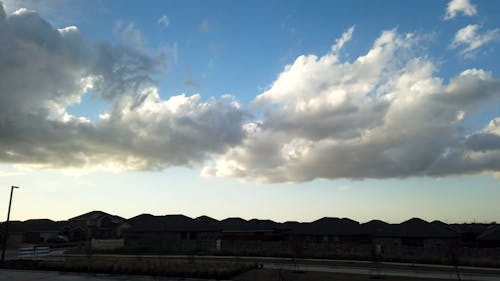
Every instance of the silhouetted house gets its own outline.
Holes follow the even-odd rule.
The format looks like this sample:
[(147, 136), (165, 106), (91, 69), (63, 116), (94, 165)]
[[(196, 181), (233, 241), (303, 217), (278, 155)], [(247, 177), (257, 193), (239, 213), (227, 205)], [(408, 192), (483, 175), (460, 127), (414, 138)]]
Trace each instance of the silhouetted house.
[(68, 222), (64, 228), (63, 228), (62, 232), (67, 238), (68, 236), (69, 241), (86, 241), (90, 239), (91, 237), (91, 232), (89, 228), (86, 224), (85, 222), (78, 221), (74, 221), (72, 222)]
[(228, 240), (275, 240), (276, 233), (279, 232), (276, 227), (277, 223), (273, 221), (269, 220), (263, 220), (253, 219), (248, 221), (241, 218), (228, 218), (219, 222), (218, 226), (221, 230), (222, 235), (223, 239)]
[(129, 219), (126, 223), (127, 227), (122, 230), (122, 236), (125, 240), (125, 248), (129, 249), (160, 252), (186, 252), (208, 250), (215, 249), (219, 231), (216, 225), (200, 220), (193, 219), (183, 215), (175, 215), (155, 216), (148, 214), (143, 214)]
[(480, 235), (476, 238), (477, 241), (479, 246), (482, 247), (500, 248), (500, 225), (496, 224), (492, 224)]
[(17, 241), (16, 244), (23, 243), (31, 243), (36, 244), (53, 242), (57, 241), (58, 236), (60, 236), (63, 229), (66, 224), (64, 221), (58, 222), (47, 219), (33, 219), (22, 222), (20, 221), (13, 221), (9, 222), (9, 239), (14, 243), (13, 241)]
[(345, 218), (335, 218), (325, 217), (310, 223), (300, 223), (291, 225), (291, 234), (297, 236), (303, 237), (305, 241), (316, 243), (370, 243), (369, 235), (365, 229), (357, 222), (353, 220)]
[(383, 231), (389, 227), (389, 224), (383, 221), (379, 220), (372, 220), (363, 224), (362, 225), (362, 226), (365, 230), (371, 237), (375, 237), (383, 233)]
[(230, 217), (232, 218), (227, 218), (219, 222), (219, 227), (223, 230), (231, 231), (234, 230), (242, 230), (247, 229), (247, 224), (248, 222), (244, 219), (237, 217)]
[(456, 232), (449, 228), (437, 223), (430, 223), (424, 220), (417, 218), (413, 218), (400, 224), (389, 224), (384, 227), (380, 228), (374, 233), (372, 233), (374, 242), (381, 245), (385, 248), (390, 248), (406, 246), (407, 247), (442, 248), (447, 248), (457, 241), (459, 236)]
[(463, 246), (475, 247), (478, 243), (477, 238), (486, 231), (490, 224), (478, 223), (466, 223), (462, 224), (454, 224), (450, 225), (450, 228), (457, 232), (460, 236), (461, 241)]
[(219, 223), (220, 222), (216, 219), (203, 215), (205, 216), (201, 216), (194, 219), (198, 221), (200, 222), (214, 225), (215, 225)]
[(119, 226), (121, 226), (126, 219), (100, 211), (94, 211), (69, 219), (64, 231), (72, 241), (87, 240), (91, 238), (114, 238), (119, 237)]
[(322, 257), (343, 255), (356, 256), (365, 254), (369, 252), (371, 248), (371, 244), (370, 237), (366, 230), (357, 222), (353, 220), (345, 218), (334, 218), (326, 217), (310, 223), (285, 222), (280, 226), (288, 230), (288, 235), (289, 247), (294, 255), (301, 255)]
[(439, 227), (449, 229), (454, 231), (455, 233), (456, 231), (454, 229), (447, 224), (443, 222), (438, 220), (433, 220), (435, 221), (430, 222), (431, 224), (436, 226)]
[[(9, 221), (9, 233), (7, 239), (7, 247), (18, 247), (23, 243), (24, 237), (24, 232), (20, 231), (10, 231), (10, 228), (16, 228), (17, 225), (23, 223), (20, 221)], [(2, 224), (1, 222), (0, 232), (0, 236), (1, 240), (0, 241), (3, 241), (5, 233), (5, 222), (3, 222)], [(1, 249), (1, 244), (0, 247)]]
[(220, 242), (218, 242), (218, 249), (236, 254), (270, 255), (274, 253), (280, 253), (289, 248), (283, 245), (286, 244), (286, 236), (283, 230), (277, 226), (280, 224), (270, 220), (261, 220), (257, 219), (245, 220), (241, 218), (228, 218), (219, 222), (219, 227), (221, 230), (221, 235)]

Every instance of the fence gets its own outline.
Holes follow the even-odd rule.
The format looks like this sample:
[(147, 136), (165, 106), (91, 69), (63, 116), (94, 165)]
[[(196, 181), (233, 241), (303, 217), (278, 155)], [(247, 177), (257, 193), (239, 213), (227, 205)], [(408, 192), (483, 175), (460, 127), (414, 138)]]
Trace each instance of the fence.
[(41, 246), (35, 246), (31, 247), (27, 247), (19, 248), (18, 254), (18, 258), (23, 259), (27, 259), (39, 257), (43, 257), (48, 256), (50, 252), (50, 248), (49, 247)]

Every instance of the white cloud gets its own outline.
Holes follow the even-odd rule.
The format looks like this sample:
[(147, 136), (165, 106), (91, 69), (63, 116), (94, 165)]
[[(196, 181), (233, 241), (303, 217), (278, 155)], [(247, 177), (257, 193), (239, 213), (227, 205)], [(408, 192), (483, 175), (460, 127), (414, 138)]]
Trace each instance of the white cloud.
[(456, 17), (460, 13), (467, 16), (472, 16), (477, 15), (477, 10), (475, 5), (471, 4), (469, 0), (451, 0), (448, 4), (444, 18), (446, 20), (452, 19), (452, 18)]
[(159, 24), (166, 28), (170, 25), (170, 20), (167, 15), (162, 15), (158, 20), (158, 24)]
[(474, 56), (478, 50), (480, 48), (490, 42), (500, 40), (500, 30), (496, 29), (488, 30), (483, 33), (480, 33), (480, 26), (475, 24), (469, 25), (457, 31), (453, 40), (450, 46), (453, 48), (462, 48), (460, 52), (465, 58), (470, 58)]
[(299, 182), (322, 178), (381, 178), (455, 174), (500, 171), (500, 145), (497, 132), (486, 135), (482, 132), (468, 136), (460, 135), (458, 116), (463, 119), (486, 104), (500, 99), (500, 81), (492, 78), (490, 73), (477, 69), (466, 70), (446, 84), (440, 78), (435, 76), (435, 66), (427, 57), (413, 57), (411, 50), (416, 43), (411, 36), (402, 36), (394, 30), (383, 32), (368, 52), (351, 62), (339, 60), (335, 51), (345, 35), (332, 47), (332, 51), (320, 57), (312, 55), (298, 57), (293, 64), (287, 66), (270, 88), (255, 99), (255, 103), (265, 112), (258, 121), (252, 123), (243, 142), (218, 157), (215, 162), (209, 163), (204, 171), (205, 175), (235, 177), (250, 181), (271, 182)]
[(39, 3), (42, 1), (33, 0), (4, 0), (0, 1), (2, 2), (4, 10), (8, 13), (12, 13), (17, 10), (28, 7), (33, 10), (47, 10), (47, 7), (53, 6), (61, 3), (56, 3), (62, 1), (58, 0), (51, 0), (43, 1), (45, 3)]
[(209, 20), (205, 19), (203, 20), (202, 21), (199, 26), (200, 31), (207, 32), (211, 31), (213, 27), (213, 25)]
[(341, 38), (337, 39), (335, 44), (333, 45), (331, 49), (333, 53), (335, 53), (339, 51), (344, 45), (346, 43), (351, 40), (353, 32), (354, 32), (354, 26), (351, 26), (347, 31), (343, 33)]

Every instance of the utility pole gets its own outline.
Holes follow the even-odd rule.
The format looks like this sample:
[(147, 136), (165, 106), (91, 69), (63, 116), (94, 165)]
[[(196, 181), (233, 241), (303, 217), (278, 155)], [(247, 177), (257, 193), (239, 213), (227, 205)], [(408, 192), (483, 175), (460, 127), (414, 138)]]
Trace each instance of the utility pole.
[(10, 214), (12, 201), (13, 191), (16, 188), (20, 188), (16, 186), (11, 186), (10, 198), (9, 203), (7, 219), (5, 223), (4, 237), (3, 238), (2, 248), (1, 265), (3, 265), (4, 264), (7, 238), (8, 234), (8, 225), (10, 218)]

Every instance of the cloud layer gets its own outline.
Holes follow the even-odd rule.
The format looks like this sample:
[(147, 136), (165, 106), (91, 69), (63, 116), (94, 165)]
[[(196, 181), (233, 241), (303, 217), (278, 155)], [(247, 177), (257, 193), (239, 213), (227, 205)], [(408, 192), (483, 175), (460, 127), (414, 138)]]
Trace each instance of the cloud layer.
[(350, 62), (340, 60), (338, 52), (352, 34), (352, 27), (332, 47), (330, 52), (320, 57), (310, 55), (298, 57), (293, 64), (287, 66), (270, 88), (255, 99), (255, 103), (265, 111), (262, 118), (247, 126), (247, 137), (242, 144), (230, 149), (204, 170), (207, 175), (236, 177), (264, 182), (299, 182), (322, 178), (381, 178), (475, 173), (500, 170), (500, 140), (498, 132), (499, 119), (492, 120), (488, 126), (478, 133), (467, 136), (461, 133), (461, 123), (469, 114), (481, 109), (484, 104), (500, 99), (500, 81), (481, 69), (467, 69), (447, 83), (434, 75), (435, 67), (427, 58), (412, 56), (410, 49), (419, 42), (412, 34), (402, 35), (393, 30), (383, 32), (367, 53)]
[[(231, 97), (204, 100), (198, 95), (188, 96), (180, 95), (162, 99), (152, 77), (166, 68), (165, 54), (150, 55), (145, 49), (142, 35), (133, 24), (117, 23), (114, 30), (117, 44), (89, 42), (75, 27), (56, 29), (34, 12), (23, 9), (7, 16), (0, 7), (0, 161), (27, 165), (40, 168), (109, 168), (121, 170), (159, 170), (172, 166), (204, 166), (203, 175), (228, 176), (251, 181), (270, 182), (299, 182), (322, 178), (383, 178), (432, 175), (437, 176), (500, 171), (500, 118), (492, 120), (484, 129), (466, 136), (461, 129), (463, 121), (487, 104), (500, 99), (500, 81), (482, 69), (467, 69), (446, 83), (435, 75), (435, 66), (428, 58), (416, 56), (412, 51), (419, 40), (416, 35), (399, 33), (395, 30), (384, 31), (375, 41), (367, 53), (351, 61), (341, 60), (341, 53), (354, 35), (354, 27), (348, 29), (323, 56), (303, 55), (287, 66), (267, 90), (256, 97), (253, 104), (259, 110), (252, 114)], [(94, 121), (68, 113), (68, 107), (80, 102), (82, 95), (92, 95), (108, 105), (107, 111)]]

